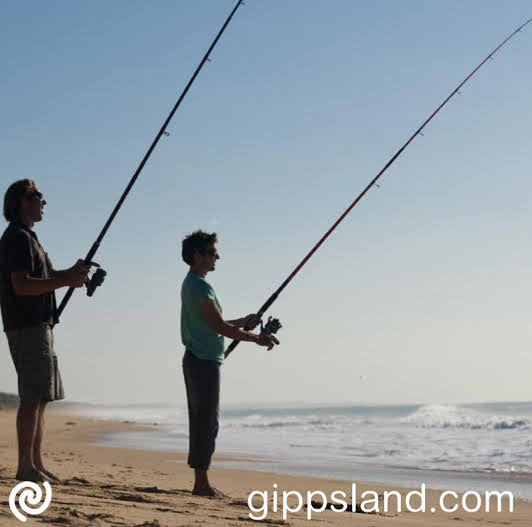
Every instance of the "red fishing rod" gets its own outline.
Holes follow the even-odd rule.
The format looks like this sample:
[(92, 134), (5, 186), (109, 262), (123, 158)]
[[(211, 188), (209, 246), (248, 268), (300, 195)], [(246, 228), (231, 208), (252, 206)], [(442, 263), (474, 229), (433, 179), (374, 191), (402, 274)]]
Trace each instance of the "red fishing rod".
[[(486, 58), (479, 63), (465, 78), (443, 101), (412, 135), (408, 139), (391, 158), (349, 206), (302, 260), (281, 285), (267, 300), (261, 307), (257, 313), (258, 317), (262, 317), (265, 312), (276, 300), (280, 294), (324, 242), (371, 188), (376, 184), (379, 179), (403, 152), (415, 138), (449, 101), (477, 72), (488, 60), (492, 59), (494, 54), (498, 51), (511, 39), (527, 25), (532, 19), (531, 17), (521, 25), (488, 54)], [(240, 341), (235, 339), (229, 346), (224, 354), (226, 358), (236, 347)], [(272, 325), (273, 330), (268, 332), (268, 324), (265, 332), (273, 333), (281, 326), (275, 318)]]
[[(160, 139), (164, 135), (169, 135), (166, 129), (185, 96), (192, 85), (203, 66), (209, 60), (209, 56), (239, 7), (243, 4), (243, 0), (238, 0), (197, 67), (159, 131), (151, 144), (121, 196), (111, 214), (85, 258), (86, 263), (90, 262), (96, 253), (101, 242), (126, 198)], [(98, 269), (87, 284), (87, 294), (91, 297), (95, 288), (102, 283), (106, 273), (102, 269)], [(74, 288), (69, 288), (62, 300), (57, 312), (57, 318), (61, 315), (74, 291)]]

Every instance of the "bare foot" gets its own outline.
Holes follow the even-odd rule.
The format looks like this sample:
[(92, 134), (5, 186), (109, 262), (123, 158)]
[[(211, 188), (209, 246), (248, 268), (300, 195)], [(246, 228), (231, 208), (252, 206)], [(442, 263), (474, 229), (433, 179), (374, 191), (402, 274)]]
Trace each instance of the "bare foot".
[(205, 487), (200, 487), (192, 489), (192, 495), (207, 497), (220, 498), (227, 498), (228, 496), (224, 494), (216, 488), (209, 486)]
[(16, 476), (16, 480), (23, 481), (42, 482), (48, 479), (46, 477), (44, 474), (34, 467), (27, 469), (21, 469), (17, 472)]
[(215, 496), (215, 492), (213, 488), (209, 486), (210, 487), (194, 487), (191, 493), (193, 495), (198, 496), (213, 497)]

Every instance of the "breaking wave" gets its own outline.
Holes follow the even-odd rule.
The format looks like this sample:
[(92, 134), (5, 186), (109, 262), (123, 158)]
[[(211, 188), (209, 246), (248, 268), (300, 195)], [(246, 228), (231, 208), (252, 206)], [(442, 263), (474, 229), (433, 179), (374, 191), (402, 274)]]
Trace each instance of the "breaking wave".
[(490, 414), (472, 409), (467, 407), (448, 405), (433, 404), (422, 406), (409, 416), (400, 419), (401, 423), (415, 426), (421, 428), (455, 428), (477, 430), (496, 430), (527, 429), (531, 428), (532, 420), (528, 417)]

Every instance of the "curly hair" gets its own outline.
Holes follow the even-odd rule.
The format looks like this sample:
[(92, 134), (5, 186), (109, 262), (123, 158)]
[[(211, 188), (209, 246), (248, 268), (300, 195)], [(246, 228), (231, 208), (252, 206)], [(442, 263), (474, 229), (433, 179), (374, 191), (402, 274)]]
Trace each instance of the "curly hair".
[(28, 195), (29, 191), (35, 188), (35, 182), (30, 179), (22, 179), (16, 181), (9, 186), (4, 197), (4, 207), (3, 211), (5, 219), (9, 222), (14, 221), (19, 219), (20, 207), (22, 198)]
[(201, 230), (196, 230), (196, 231), (186, 236), (182, 242), (182, 259), (189, 265), (194, 265), (194, 255), (196, 252), (205, 253), (209, 246), (217, 242), (217, 234), (213, 233), (209, 234)]

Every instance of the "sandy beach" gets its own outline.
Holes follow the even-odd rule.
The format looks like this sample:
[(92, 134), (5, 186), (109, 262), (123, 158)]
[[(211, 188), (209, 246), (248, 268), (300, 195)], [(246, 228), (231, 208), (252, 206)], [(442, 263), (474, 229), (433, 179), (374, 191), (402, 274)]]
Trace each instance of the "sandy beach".
[[(88, 526), (122, 525), (133, 526), (238, 525), (258, 523), (249, 516), (248, 497), (253, 490), (269, 491), (270, 502), (267, 515), (262, 522), (267, 525), (309, 525), (305, 506), (299, 513), (289, 513), (284, 521), (280, 510), (273, 512), (271, 498), (275, 482), (279, 494), (284, 490), (296, 490), (306, 496), (307, 491), (321, 490), (329, 497), (333, 491), (343, 490), (350, 496), (352, 482), (345, 482), (216, 468), (216, 457), (212, 471), (212, 480), (228, 497), (220, 499), (197, 498), (190, 494), (192, 479), (183, 454), (94, 446), (95, 442), (104, 434), (139, 428), (129, 423), (105, 422), (52, 413), (47, 419), (47, 435), (45, 439), (46, 460), (50, 469), (63, 478), (63, 483), (53, 485), (53, 499), (47, 510), (39, 516), (28, 517), (27, 525)], [(335, 512), (331, 510), (313, 513), (311, 521), (324, 525), (344, 525), (413, 527), (418, 526), (478, 526), (529, 525), (532, 517), (532, 503), (515, 500), (513, 511), (468, 513), (463, 510), (447, 513), (437, 509), (440, 491), (427, 490), (427, 513), (418, 513), (393, 511), (374, 513)], [(0, 521), (2, 525), (21, 525), (11, 512), (8, 503), (9, 493), (18, 481), (14, 479), (16, 460), (15, 411), (1, 410), (0, 417), (0, 484), (2, 490)], [(383, 492), (390, 489), (357, 482), (359, 495), (369, 489), (379, 493), (379, 501), (382, 508)], [(258, 496), (254, 506), (258, 509), (264, 505)], [(404, 497), (409, 489), (398, 489)], [(316, 497), (314, 507), (318, 508), (320, 499)], [(288, 503), (295, 508), (296, 503), (292, 500)], [(433, 506), (438, 510), (433, 513), (429, 510)]]

